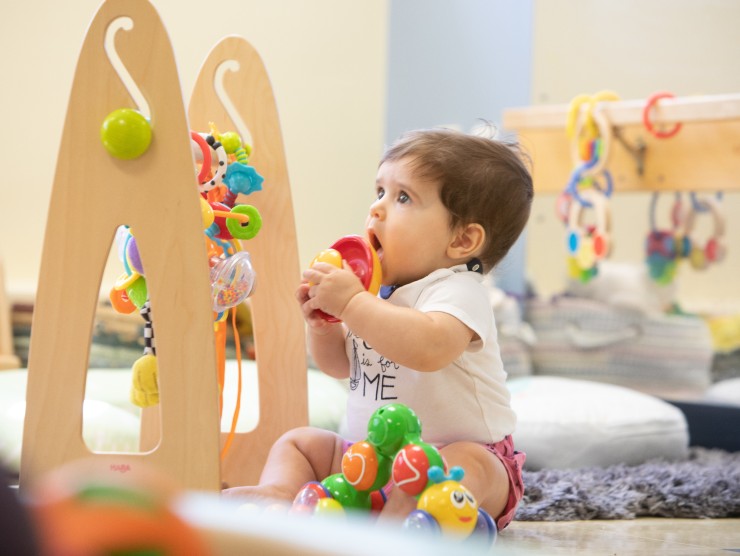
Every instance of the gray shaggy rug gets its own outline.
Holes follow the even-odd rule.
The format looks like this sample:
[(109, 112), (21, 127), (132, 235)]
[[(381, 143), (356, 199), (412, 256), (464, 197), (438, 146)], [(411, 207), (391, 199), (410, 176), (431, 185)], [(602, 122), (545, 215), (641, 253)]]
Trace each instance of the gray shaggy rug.
[(525, 494), (517, 510), (516, 519), (523, 521), (557, 521), (607, 519), (632, 519), (640, 517), (701, 518), (719, 518), (740, 517), (740, 452), (731, 453), (720, 450), (691, 448), (687, 459), (680, 461), (651, 460), (643, 464), (634, 466), (616, 465), (604, 468), (591, 468), (556, 470), (524, 471)]

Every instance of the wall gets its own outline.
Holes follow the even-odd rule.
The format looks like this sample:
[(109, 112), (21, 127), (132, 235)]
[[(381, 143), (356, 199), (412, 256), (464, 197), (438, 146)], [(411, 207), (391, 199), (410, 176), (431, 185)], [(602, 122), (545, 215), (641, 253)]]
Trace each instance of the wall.
[[(416, 0), (349, 2), (341, 0), (220, 0), (210, 3), (206, 26), (202, 8), (173, 0), (153, 0), (171, 36), (185, 98), (210, 47), (225, 34), (243, 34), (258, 48), (270, 73), (280, 112), (294, 198), (302, 265), (342, 234), (361, 233), (377, 162), (383, 146), (405, 128), (452, 123), (468, 130), (479, 116), (498, 122), (501, 107), (537, 103), (567, 103), (575, 94), (611, 88), (626, 98), (642, 98), (661, 88), (683, 95), (740, 92), (740, 78), (735, 57), (740, 41), (734, 25), (740, 20), (740, 3), (730, 0), (623, 0), (529, 0), (525, 2)], [(32, 295), (36, 287), (48, 203), (61, 130), (75, 64), (85, 31), (99, 4), (98, 0), (78, 0), (66, 3), (41, 0), (33, 3), (9, 2), (0, 11), (0, 71), (5, 85), (0, 91), (0, 116), (7, 130), (0, 138), (0, 165), (6, 174), (0, 205), (0, 257), (4, 259), (7, 286), (14, 295)], [(562, 225), (554, 219), (553, 195), (537, 198), (527, 234), (526, 265), (528, 276), (543, 296), (562, 290), (566, 283)], [(702, 273), (682, 271), (679, 280), (680, 296), (691, 303), (730, 306), (740, 300), (737, 277), (740, 261), (740, 193), (724, 195), (728, 216), (729, 259), (722, 265)], [(617, 195), (613, 201), (615, 239), (614, 261), (640, 262), (647, 225), (647, 195)], [(523, 264), (509, 261), (502, 268), (515, 276)], [(103, 280), (104, 290), (120, 270), (115, 264)], [(532, 63), (531, 82), (523, 68)], [(524, 258), (523, 244), (515, 255)]]
[[(387, 116), (386, 121), (386, 142), (391, 144), (404, 130), (441, 126), (470, 131), (484, 119), (496, 125), (501, 123), (503, 108), (529, 103), (532, 67), (532, 0), (509, 2), (499, 0), (457, 0), (452, 10), (449, 0), (397, 0), (390, 3)], [(498, 285), (509, 292), (520, 295), (524, 293), (524, 274), (526, 238), (524, 234), (505, 260), (497, 266), (494, 275)]]
[[(361, 232), (368, 199), (354, 192), (357, 186), (372, 183), (383, 143), (386, 79), (387, 1), (347, 2), (340, 0), (284, 0), (269, 2), (262, 0), (218, 0), (208, 3), (185, 3), (174, 0), (152, 0), (171, 38), (185, 100), (209, 50), (221, 37), (236, 33), (250, 40), (263, 57), (274, 88), (281, 119), (293, 194), (302, 264), (308, 265), (314, 254), (344, 234)], [(61, 132), (77, 57), (87, 28), (100, 4), (99, 0), (76, 0), (72, 2), (40, 1), (6, 3), (0, 10), (0, 71), (4, 85), (0, 90), (0, 117), (7, 130), (0, 137), (0, 164), (5, 174), (0, 205), (0, 256), (4, 260), (7, 287), (15, 297), (32, 296), (36, 289), (47, 210)], [(121, 268), (113, 263), (102, 280), (102, 289), (107, 291)], [(78, 169), (84, 173), (84, 156)]]
[[(532, 102), (539, 104), (566, 104), (577, 94), (609, 89), (617, 92), (624, 99), (643, 99), (658, 90), (668, 90), (679, 96), (740, 92), (737, 54), (740, 50), (740, 36), (736, 29), (740, 16), (740, 3), (729, 0), (654, 0), (647, 2), (636, 0), (535, 0), (534, 61), (532, 84)], [(740, 310), (740, 204), (740, 193), (724, 194), (723, 204), (727, 218), (728, 257), (724, 263), (702, 272), (693, 271), (687, 265), (680, 269), (677, 284), (679, 300), (687, 307)], [(563, 226), (555, 217), (553, 195), (537, 197), (528, 229), (527, 267), (530, 278), (542, 296), (562, 291), (566, 282), (564, 235)], [(643, 244), (648, 231), (648, 212), (649, 194), (616, 194), (613, 199), (614, 261), (638, 263), (643, 260)], [(671, 200), (661, 198), (659, 205), (665, 211)], [(701, 227), (696, 236), (704, 239), (707, 235)], [(666, 213), (659, 213), (664, 223), (668, 222)]]

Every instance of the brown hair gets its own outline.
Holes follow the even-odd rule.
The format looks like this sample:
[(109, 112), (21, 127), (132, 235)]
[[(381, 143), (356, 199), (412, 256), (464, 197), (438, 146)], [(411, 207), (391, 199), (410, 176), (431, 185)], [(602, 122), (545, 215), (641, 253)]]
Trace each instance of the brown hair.
[(486, 271), (491, 270), (506, 254), (522, 232), (528, 220), (533, 196), (532, 178), (524, 160), (524, 154), (516, 143), (467, 134), (445, 129), (414, 130), (405, 134), (385, 152), (379, 164), (409, 158), (412, 170), (419, 178), (440, 182), (440, 198), (450, 214), (450, 227), (454, 227), (478, 222), (485, 230), (486, 237), (484, 249), (480, 257)]

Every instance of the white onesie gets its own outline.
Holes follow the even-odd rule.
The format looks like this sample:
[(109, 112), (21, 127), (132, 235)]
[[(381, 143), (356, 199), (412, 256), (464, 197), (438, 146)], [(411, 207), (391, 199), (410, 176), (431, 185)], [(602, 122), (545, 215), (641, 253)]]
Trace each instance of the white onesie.
[(514, 431), (516, 416), (510, 406), (510, 396), (505, 384), (506, 376), (501, 359), (493, 313), (488, 294), (482, 284), (483, 276), (468, 269), (465, 264), (446, 269), (439, 269), (422, 279), (396, 289), (387, 301), (399, 306), (412, 307), (423, 312), (443, 312), (455, 316), (478, 336), (452, 364), (433, 372), (419, 372), (384, 358), (358, 336), (349, 330), (346, 339), (346, 350), (350, 363), (350, 390), (347, 409), (347, 440), (355, 442), (366, 438), (368, 420), (375, 410), (388, 403), (403, 403), (415, 411), (422, 423), (422, 441), (440, 445), (462, 440), (484, 443), (496, 443)]

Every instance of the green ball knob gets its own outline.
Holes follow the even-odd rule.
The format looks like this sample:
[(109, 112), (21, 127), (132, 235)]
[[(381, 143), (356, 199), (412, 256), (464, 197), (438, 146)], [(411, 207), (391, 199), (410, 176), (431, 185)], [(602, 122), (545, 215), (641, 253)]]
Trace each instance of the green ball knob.
[(225, 132), (219, 136), (219, 140), (223, 146), (227, 154), (234, 154), (238, 149), (242, 147), (242, 142), (241, 138), (238, 133), (232, 131), (230, 132)]
[(148, 120), (138, 111), (124, 108), (113, 111), (106, 117), (101, 127), (100, 135), (103, 145), (112, 156), (120, 159), (129, 160), (141, 156), (150, 146), (152, 135), (151, 126)]

